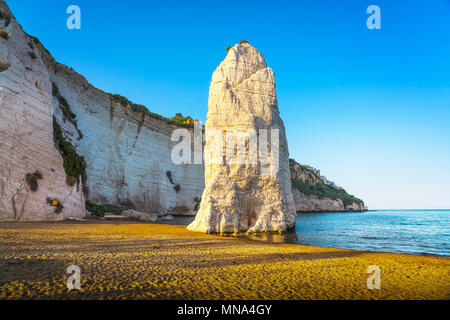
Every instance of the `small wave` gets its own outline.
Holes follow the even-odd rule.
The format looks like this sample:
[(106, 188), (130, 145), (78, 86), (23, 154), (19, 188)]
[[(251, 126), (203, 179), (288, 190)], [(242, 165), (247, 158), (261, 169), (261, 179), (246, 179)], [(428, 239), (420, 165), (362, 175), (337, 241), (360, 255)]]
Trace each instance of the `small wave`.
[(380, 237), (368, 236), (364, 236), (362, 237), (361, 238), (361, 239), (376, 240), (386, 240), (390, 238), (385, 237)]
[(429, 225), (429, 223), (425, 223), (409, 222), (400, 222), (402, 223), (398, 223), (398, 225), (405, 226), (420, 226)]

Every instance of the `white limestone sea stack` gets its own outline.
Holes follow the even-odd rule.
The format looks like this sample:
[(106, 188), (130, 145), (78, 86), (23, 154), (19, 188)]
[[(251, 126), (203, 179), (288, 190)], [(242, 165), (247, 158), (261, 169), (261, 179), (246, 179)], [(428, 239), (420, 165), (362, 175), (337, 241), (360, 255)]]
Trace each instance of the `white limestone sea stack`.
[[(291, 186), (288, 149), (284, 126), (279, 114), (273, 69), (267, 67), (264, 57), (260, 52), (245, 41), (229, 49), (227, 56), (217, 68), (213, 74), (210, 88), (208, 113), (205, 129), (206, 140), (204, 152), (205, 156), (205, 186), (199, 211), (194, 221), (188, 226), (188, 230), (208, 233), (271, 232), (283, 232), (295, 226), (296, 212)], [(228, 162), (226, 138), (227, 132), (233, 132), (235, 136), (244, 137), (244, 162)], [(267, 147), (268, 161), (263, 161), (259, 156), (256, 162), (251, 160), (255, 153), (249, 140), (248, 132), (255, 132), (258, 137), (258, 156), (261, 151), (261, 129), (268, 130)], [(218, 147), (219, 143), (211, 137), (218, 132), (222, 134), (223, 148)], [(271, 135), (272, 129), (278, 130), (278, 143), (273, 142)], [(208, 156), (212, 159), (224, 159), (224, 161), (208, 161)], [(278, 158), (274, 150), (276, 143), (279, 150)]]

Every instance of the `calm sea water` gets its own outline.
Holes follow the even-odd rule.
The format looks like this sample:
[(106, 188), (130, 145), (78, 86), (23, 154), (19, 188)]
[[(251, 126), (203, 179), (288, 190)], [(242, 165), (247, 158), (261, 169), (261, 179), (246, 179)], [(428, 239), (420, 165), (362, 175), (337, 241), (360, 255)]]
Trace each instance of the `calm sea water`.
[(450, 210), (382, 210), (359, 213), (299, 214), (297, 219), (296, 232), (297, 239), (296, 243), (330, 247), (354, 249), (374, 251), (404, 253), (427, 255), (440, 255), (450, 257)]
[[(284, 235), (241, 236), (259, 240), (294, 243), (328, 247), (386, 252), (405, 253), (424, 255), (436, 255), (450, 257), (450, 210), (382, 210), (375, 211), (348, 213), (303, 213), (298, 215), (295, 231)], [(171, 223), (186, 225), (192, 221), (193, 217), (179, 217)]]

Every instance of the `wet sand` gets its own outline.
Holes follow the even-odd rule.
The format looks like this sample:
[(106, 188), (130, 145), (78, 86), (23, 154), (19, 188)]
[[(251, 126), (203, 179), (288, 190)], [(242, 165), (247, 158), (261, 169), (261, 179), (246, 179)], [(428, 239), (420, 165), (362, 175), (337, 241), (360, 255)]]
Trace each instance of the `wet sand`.
[[(0, 299), (450, 299), (450, 259), (446, 258), (386, 253), (378, 253), (281, 243), (276, 243), (195, 233), (187, 231), (184, 226), (120, 222), (64, 222), (60, 223), (0, 223)], [(66, 286), (66, 267), (77, 264), (81, 269), (81, 289), (69, 291)], [(372, 265), (381, 267), (381, 290), (368, 290), (366, 283), (368, 277), (367, 268)]]

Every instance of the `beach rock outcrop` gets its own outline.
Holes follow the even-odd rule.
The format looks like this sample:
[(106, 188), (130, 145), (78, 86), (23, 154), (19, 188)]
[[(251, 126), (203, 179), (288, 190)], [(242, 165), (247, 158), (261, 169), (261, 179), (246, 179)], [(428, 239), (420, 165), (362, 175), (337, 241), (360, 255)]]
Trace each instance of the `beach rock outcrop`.
[[(211, 233), (266, 232), (282, 232), (294, 227), (296, 216), (295, 206), (291, 189), (291, 181), (289, 167), (288, 149), (284, 126), (279, 114), (276, 92), (274, 73), (267, 65), (263, 55), (245, 40), (228, 50), (228, 54), (213, 73), (210, 89), (208, 114), (205, 129), (205, 186), (199, 210), (194, 221), (188, 226), (188, 230)], [(259, 143), (255, 147), (255, 138)]]
[(176, 218), (174, 216), (170, 215), (166, 215), (162, 216), (158, 219), (161, 221), (172, 221)]
[(129, 219), (134, 220), (145, 221), (150, 222), (154, 222), (158, 221), (158, 216), (155, 214), (150, 214), (142, 212), (137, 211), (132, 209), (129, 209), (122, 212), (122, 216), (128, 217)]

